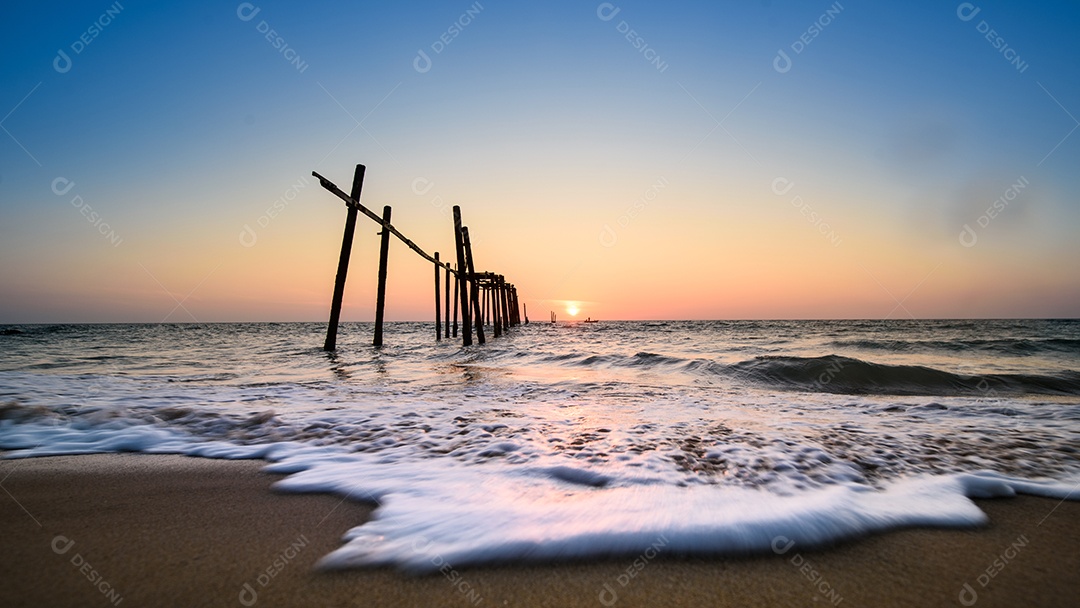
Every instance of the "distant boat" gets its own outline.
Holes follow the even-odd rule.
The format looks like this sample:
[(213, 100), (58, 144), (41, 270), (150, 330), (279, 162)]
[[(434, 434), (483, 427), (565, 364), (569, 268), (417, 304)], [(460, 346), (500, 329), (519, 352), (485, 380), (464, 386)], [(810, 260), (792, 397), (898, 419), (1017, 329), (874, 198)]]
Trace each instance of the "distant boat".
[(591, 316), (583, 321), (585, 323), (595, 323), (599, 321), (597, 320), (591, 319)]

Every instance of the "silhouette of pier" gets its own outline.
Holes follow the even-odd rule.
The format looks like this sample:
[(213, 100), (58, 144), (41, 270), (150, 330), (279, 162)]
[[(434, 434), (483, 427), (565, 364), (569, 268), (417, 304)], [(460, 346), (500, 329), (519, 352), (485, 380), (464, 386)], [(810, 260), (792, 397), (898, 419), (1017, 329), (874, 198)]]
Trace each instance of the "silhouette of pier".
[[(338, 265), (324, 350), (335, 351), (342, 302), (358, 214), (362, 214), (381, 225), (378, 279), (373, 346), (382, 346), (389, 239), (392, 234), (434, 267), (435, 311), (435, 340), (457, 336), (459, 318), (463, 346), (472, 346), (474, 330), (478, 344), (486, 344), (485, 326), (492, 325), (495, 337), (499, 337), (509, 329), (520, 324), (518, 290), (500, 274), (489, 272), (477, 272), (468, 229), (462, 222), (460, 206), (453, 206), (453, 222), (456, 265), (441, 260), (439, 251), (430, 255), (391, 224), (392, 208), (386, 205), (381, 216), (360, 203), (366, 166), (358, 164), (355, 170), (351, 193), (347, 194), (331, 181), (316, 172), (311, 172), (324, 188), (342, 200), (348, 208)], [(442, 302), (445, 302), (445, 327), (443, 323)], [(440, 286), (440, 274), (446, 277)], [(455, 297), (451, 300), (451, 283)]]

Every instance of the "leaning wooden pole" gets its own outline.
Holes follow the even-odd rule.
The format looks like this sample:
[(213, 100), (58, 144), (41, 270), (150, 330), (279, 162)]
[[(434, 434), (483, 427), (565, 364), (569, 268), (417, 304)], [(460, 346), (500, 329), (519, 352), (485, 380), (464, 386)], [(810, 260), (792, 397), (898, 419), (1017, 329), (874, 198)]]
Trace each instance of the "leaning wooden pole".
[(478, 343), (482, 345), (486, 343), (484, 326), (483, 313), (479, 300), (479, 287), (475, 272), (475, 268), (469, 235), (468, 228), (463, 226), (461, 230), (466, 255), (467, 275), (470, 279), (471, 286), (470, 293), (471, 303)]
[(373, 345), (378, 347), (383, 345), (383, 327), (386, 285), (388, 257), (388, 250), (390, 233), (389, 228), (391, 220), (391, 206), (384, 206), (382, 220), (383, 228), (381, 232), (380, 251), (376, 308), (375, 313), (375, 323)]
[[(336, 351), (336, 341), (344, 290), (348, 269), (354, 235), (357, 216), (357, 210), (352, 207), (348, 207), (334, 290), (332, 300), (330, 315), (324, 347), (325, 351)], [(358, 164), (355, 170), (351, 198), (356, 201), (360, 200), (365, 171), (365, 165)]]
[(435, 307), (435, 331), (436, 341), (441, 341), (442, 337), (441, 316), (441, 311), (440, 307), (441, 301), (440, 278), (441, 270), (439, 262), (440, 257), (438, 251), (433, 254), (436, 261), (434, 268), (434, 285)]
[(457, 262), (460, 305), (461, 309), (461, 322), (463, 346), (472, 346), (472, 337), (471, 316), (469, 310), (469, 300), (467, 278), (468, 274), (463, 240), (461, 214), (460, 207), (456, 205), (452, 208), (453, 214), (455, 234), (455, 244), (457, 256)]

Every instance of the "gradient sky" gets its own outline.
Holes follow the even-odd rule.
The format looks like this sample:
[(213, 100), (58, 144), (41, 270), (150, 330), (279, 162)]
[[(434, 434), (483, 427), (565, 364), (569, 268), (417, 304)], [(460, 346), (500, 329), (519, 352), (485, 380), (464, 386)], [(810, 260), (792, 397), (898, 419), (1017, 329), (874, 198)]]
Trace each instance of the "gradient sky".
[[(450, 205), (461, 204), (480, 269), (499, 271), (515, 282), (534, 320), (577, 302), (583, 316), (608, 319), (1080, 317), (1080, 135), (1079, 4), (1072, 2), (628, 2), (182, 2), (121, 2), (17, 3), (6, 8), (0, 49), (0, 322), (323, 321), (327, 316), (346, 209), (309, 175), (315, 169), (348, 191), (355, 163), (369, 168), (362, 200), (369, 208), (394, 207), (394, 224), (429, 252), (453, 252)], [(387, 319), (431, 319), (431, 267), (396, 241), (391, 243)], [(342, 319), (373, 319), (378, 244), (376, 223), (360, 218)]]

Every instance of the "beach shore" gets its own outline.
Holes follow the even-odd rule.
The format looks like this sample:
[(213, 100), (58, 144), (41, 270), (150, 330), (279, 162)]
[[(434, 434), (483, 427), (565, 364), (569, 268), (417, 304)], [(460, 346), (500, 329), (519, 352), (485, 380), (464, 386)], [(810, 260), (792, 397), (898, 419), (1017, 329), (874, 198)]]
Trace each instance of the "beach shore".
[(0, 605), (7, 606), (617, 606), (951, 606), (1070, 606), (1080, 595), (1080, 504), (1028, 497), (977, 501), (990, 518), (988, 526), (967, 530), (908, 529), (852, 541), (827, 549), (788, 548), (783, 554), (747, 557), (683, 558), (662, 553), (581, 563), (455, 568), (451, 563), (431, 575), (412, 576), (388, 569), (325, 572), (314, 569), (315, 561), (341, 544), (342, 533), (369, 518), (372, 507), (330, 495), (291, 495), (270, 490), (277, 476), (261, 472), (264, 462), (207, 460), (177, 456), (114, 454), (0, 461), (0, 519), (3, 523), (3, 547), (0, 551)]

